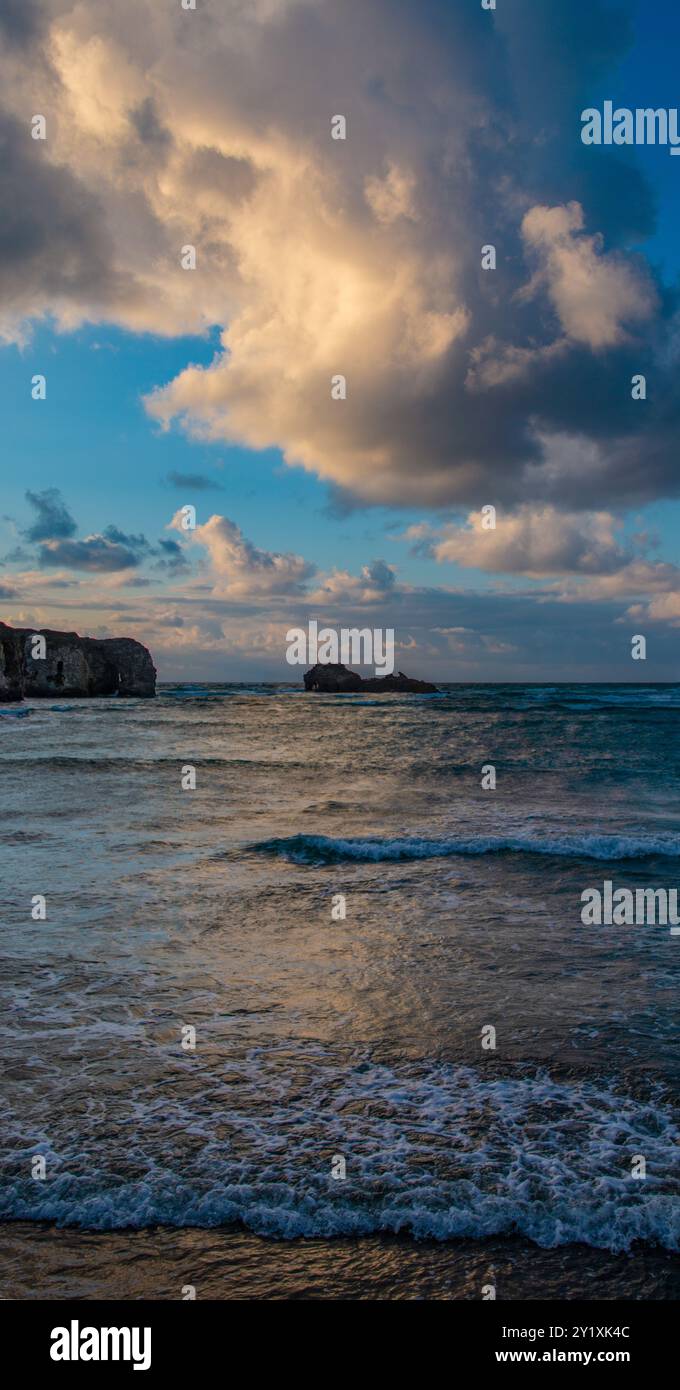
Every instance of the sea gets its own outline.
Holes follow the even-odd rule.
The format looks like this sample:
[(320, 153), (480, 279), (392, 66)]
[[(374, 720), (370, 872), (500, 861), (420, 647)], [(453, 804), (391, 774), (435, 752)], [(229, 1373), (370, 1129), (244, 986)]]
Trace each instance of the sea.
[(162, 685), (157, 699), (42, 700), (0, 707), (3, 892), (0, 1294), (3, 1298), (424, 1299), (677, 1299), (680, 1204), (678, 993), (679, 936), (667, 924), (585, 925), (581, 895), (588, 889), (680, 888), (680, 685), (444, 685), (433, 695), (310, 694), (295, 685)]

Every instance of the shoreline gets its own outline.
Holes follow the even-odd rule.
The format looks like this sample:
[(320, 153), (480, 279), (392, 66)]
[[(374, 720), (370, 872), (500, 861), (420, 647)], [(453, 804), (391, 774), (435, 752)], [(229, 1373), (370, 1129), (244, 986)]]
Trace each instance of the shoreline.
[(621, 1255), (576, 1244), (546, 1250), (518, 1237), (436, 1242), (389, 1235), (278, 1241), (240, 1230), (158, 1227), (149, 1229), (96, 1232), (41, 1223), (7, 1222), (0, 1224), (0, 1245), (3, 1251), (0, 1295), (3, 1300), (165, 1301), (186, 1299), (188, 1286), (195, 1288), (195, 1298), (219, 1301), (481, 1301), (484, 1285), (494, 1284), (497, 1300), (512, 1301), (597, 1299), (606, 1301), (675, 1300), (680, 1294), (680, 1268), (675, 1254), (647, 1245)]

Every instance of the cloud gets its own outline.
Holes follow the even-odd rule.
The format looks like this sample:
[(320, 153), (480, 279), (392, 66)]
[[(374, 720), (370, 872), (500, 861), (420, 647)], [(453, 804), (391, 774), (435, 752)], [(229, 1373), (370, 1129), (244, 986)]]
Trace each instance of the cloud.
[(404, 216), (413, 221), (419, 220), (415, 200), (416, 180), (413, 174), (391, 162), (385, 177), (370, 176), (366, 178), (364, 186), (366, 200), (378, 221), (383, 224), (389, 224)]
[(155, 569), (164, 569), (170, 573), (177, 573), (189, 568), (189, 563), (181, 545), (172, 538), (161, 538), (158, 543), (162, 558), (155, 565)]
[[(257, 547), (245, 537), (237, 525), (228, 518), (215, 514), (207, 522), (184, 534), (192, 541), (196, 541), (207, 549), (215, 582), (215, 592), (228, 593), (233, 597), (246, 597), (300, 593), (317, 568), (300, 556), (290, 553), (270, 552)], [(181, 531), (181, 513), (177, 512), (170, 524)]]
[(47, 567), (62, 567), (99, 573), (114, 572), (137, 566), (140, 562), (138, 553), (126, 545), (110, 539), (105, 535), (94, 534), (82, 540), (47, 540), (40, 545), (40, 566)]
[(145, 536), (141, 533), (135, 535), (126, 533), (116, 526), (110, 524), (105, 529), (103, 534), (106, 539), (120, 546), (127, 547), (132, 550), (139, 556), (153, 553), (153, 548)]
[(539, 269), (530, 286), (519, 294), (526, 301), (544, 287), (555, 309), (562, 329), (571, 341), (584, 344), (594, 350), (612, 346), (625, 341), (627, 334), (624, 326), (651, 318), (657, 306), (657, 298), (649, 274), (637, 263), (620, 255), (602, 255), (602, 238), (578, 235), (584, 227), (584, 211), (576, 201), (556, 207), (535, 206), (524, 215), (521, 229), (524, 242), (537, 256)]
[(40, 12), (37, 0), (4, 0), (0, 12), (0, 34), (9, 45), (23, 47), (38, 36), (40, 29)]
[(336, 569), (322, 576), (318, 587), (309, 594), (309, 604), (317, 604), (326, 609), (329, 602), (336, 605), (367, 606), (373, 607), (390, 602), (401, 603), (405, 590), (397, 583), (395, 570), (379, 558), (362, 567), (359, 575)]
[[(301, 556), (266, 551), (255, 546), (229, 518), (214, 516), (195, 532), (181, 533), (179, 512), (172, 523), (179, 532), (151, 551), (182, 555), (194, 543), (198, 575), (154, 594), (135, 595), (138, 578), (129, 568), (119, 569), (121, 544), (102, 533), (82, 541), (67, 539), (41, 543), (54, 563), (48, 575), (42, 570), (11, 576), (17, 593), (6, 598), (6, 619), (15, 624), (77, 628), (109, 635), (132, 630), (151, 647), (164, 678), (222, 679), (291, 678), (285, 663), (285, 632), (314, 618), (324, 625), (395, 628), (397, 661), (401, 668), (438, 679), (546, 679), (599, 679), (605, 666), (608, 679), (630, 679), (630, 634), (654, 623), (654, 641), (649, 650), (649, 679), (672, 679), (677, 666), (677, 628), (680, 623), (680, 570), (666, 561), (651, 562), (640, 553), (654, 542), (642, 534), (625, 539), (616, 519), (609, 515), (568, 516), (564, 537), (558, 536), (553, 514), (499, 516), (497, 531), (481, 534), (475, 513), (465, 523), (411, 527), (410, 538), (423, 546), (448, 548), (451, 560), (489, 566), (487, 572), (515, 576), (512, 590), (419, 586), (402, 582), (395, 567), (378, 558), (363, 565), (356, 574), (342, 569), (320, 574)], [(75, 580), (54, 567), (59, 561), (91, 571), (86, 579)], [(515, 579), (527, 569), (533, 570), (532, 591), (518, 590)], [(492, 547), (485, 555), (480, 548), (486, 540)], [(594, 554), (601, 549), (603, 557), (598, 567)]]
[[(654, 231), (653, 201), (634, 151), (581, 146), (578, 114), (611, 73), (630, 36), (626, 7), (613, 18), (606, 0), (555, 0), (543, 15), (532, 0), (506, 0), (493, 15), (442, 0), (395, 6), (394, 0), (289, 2), (231, 0), (190, 13), (144, 0), (63, 0), (43, 12), (42, 29), (2, 60), (7, 126), (0, 296), (5, 333), (26, 334), (26, 320), (52, 312), (63, 329), (89, 318), (118, 322), (133, 330), (178, 335), (220, 327), (220, 349), (207, 369), (190, 364), (146, 397), (150, 417), (199, 437), (281, 449), (288, 463), (314, 473), (351, 501), (442, 507), (551, 502), (571, 510), (624, 504), (678, 492), (677, 450), (680, 416), (669, 344), (677, 333), (671, 300), (633, 247)], [(38, 82), (49, 97), (50, 133), (46, 143), (27, 140), (25, 92)], [(550, 444), (568, 433), (584, 452), (597, 452), (598, 469), (585, 481)], [(630, 401), (630, 378), (643, 360), (653, 366), (655, 391), (643, 410)], [(480, 248), (491, 241), (498, 247), (497, 271), (481, 271)], [(197, 270), (182, 271), (178, 256), (186, 242), (197, 246)], [(347, 400), (331, 400), (330, 379), (339, 372), (347, 377)], [(331, 116), (346, 113), (347, 141), (331, 140)]]
[(22, 533), (29, 541), (42, 541), (73, 536), (77, 529), (76, 523), (70, 514), (57, 488), (52, 487), (38, 493), (27, 489), (25, 496), (36, 515), (36, 520)]
[(495, 529), (485, 529), (483, 513), (471, 513), (464, 523), (450, 523), (437, 527), (424, 522), (412, 526), (404, 533), (415, 553), (424, 554), (442, 563), (493, 574), (545, 581), (536, 597), (543, 601), (547, 595), (566, 603), (612, 601), (659, 594), (642, 610), (654, 621), (673, 621), (676, 597), (680, 590), (680, 567), (668, 561), (650, 561), (645, 553), (652, 542), (644, 533), (624, 538), (622, 520), (607, 512), (566, 513), (549, 506), (536, 509), (524, 505), (514, 514), (500, 514)]
[[(548, 671), (551, 679), (601, 680), (603, 664), (609, 680), (633, 680), (640, 674), (631, 670), (630, 635), (642, 630), (640, 614), (620, 600), (573, 600), (566, 604), (561, 593), (542, 592), (539, 603), (525, 593), (476, 593), (472, 590), (398, 586), (398, 592), (380, 598), (360, 585), (356, 576), (338, 574), (311, 593), (270, 597), (255, 623), (251, 607), (241, 612), (228, 595), (207, 602), (187, 594), (176, 600), (176, 610), (185, 616), (185, 627), (160, 640), (151, 619), (148, 630), (155, 657), (173, 673), (183, 672), (202, 679), (284, 678), (292, 676), (285, 663), (286, 631), (315, 619), (325, 626), (378, 626), (395, 628), (397, 664), (402, 669), (438, 680), (545, 680)], [(676, 617), (657, 622), (648, 652), (647, 679), (673, 679), (677, 668)]]
[(190, 491), (224, 490), (223, 485), (211, 477), (196, 473), (173, 471), (168, 472), (165, 482), (172, 487)]
[(628, 616), (636, 620), (640, 618), (646, 621), (666, 623), (674, 627), (680, 627), (680, 583), (675, 591), (656, 596), (646, 605), (637, 605), (628, 610)]
[[(169, 538), (160, 538), (157, 546), (152, 544), (143, 533), (130, 534), (113, 524), (107, 525), (102, 532), (93, 534), (83, 539), (74, 539), (78, 528), (58, 489), (50, 488), (38, 493), (27, 491), (26, 498), (36, 514), (36, 520), (23, 533), (27, 539), (39, 543), (39, 565), (44, 568), (63, 568), (113, 574), (139, 566), (142, 561), (157, 558), (153, 567), (175, 573), (188, 568), (188, 562), (180, 544)], [(12, 558), (18, 560), (25, 558), (23, 552), (15, 551)], [(138, 578), (137, 585), (150, 582)]]
[(497, 516), (495, 529), (486, 529), (483, 512), (470, 513), (464, 525), (450, 524), (440, 528), (412, 527), (405, 535), (421, 546), (424, 541), (437, 560), (490, 572), (522, 575), (535, 578), (569, 574), (607, 574), (619, 569), (631, 560), (631, 549), (622, 544), (617, 535), (622, 523), (608, 512), (586, 513), (565, 513), (549, 505), (536, 509), (526, 505), (513, 514)]
[(157, 148), (168, 144), (172, 138), (168, 130), (159, 119), (153, 98), (148, 96), (140, 102), (139, 106), (132, 109), (130, 113), (130, 120), (137, 135), (143, 143)]
[(396, 578), (394, 569), (381, 559), (376, 559), (362, 569), (362, 575), (375, 589), (387, 594), (395, 587)]
[[(31, 139), (29, 119), (24, 108), (22, 121), (0, 109), (0, 189), (4, 214), (0, 223), (0, 339), (22, 343), (28, 339), (30, 320), (52, 315), (63, 328), (74, 328), (88, 318), (107, 317), (107, 307), (134, 301), (134, 279), (121, 267), (116, 270), (110, 228), (96, 196), (70, 167), (54, 165), (41, 154), (45, 143)], [(51, 84), (47, 83), (42, 93), (47, 96)]]

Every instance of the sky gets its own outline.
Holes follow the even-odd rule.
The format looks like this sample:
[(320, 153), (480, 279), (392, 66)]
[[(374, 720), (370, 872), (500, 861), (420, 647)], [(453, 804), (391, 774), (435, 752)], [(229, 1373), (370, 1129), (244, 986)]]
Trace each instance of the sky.
[[(139, 638), (151, 649), (161, 680), (299, 680), (302, 672), (286, 663), (287, 631), (308, 624), (395, 629), (397, 668), (436, 680), (674, 680), (680, 678), (680, 320), (678, 316), (680, 164), (665, 147), (584, 145), (580, 137), (585, 107), (675, 107), (680, 19), (675, 2), (498, 0), (491, 12), (475, 0), (197, 0), (194, 11), (174, 0), (1, 0), (0, 13), (0, 384), (1, 405), (0, 614), (9, 624)], [(646, 661), (632, 660), (632, 637), (646, 638)], [(495, 246), (496, 268), (482, 269), (482, 246)], [(646, 399), (633, 399), (632, 377), (645, 376)], [(195, 507), (196, 528), (181, 527), (183, 506)], [(45, 119), (45, 139), (33, 139), (36, 114)], [(344, 378), (347, 397), (335, 400), (331, 383)], [(45, 399), (34, 399), (35, 377), (45, 377)]]

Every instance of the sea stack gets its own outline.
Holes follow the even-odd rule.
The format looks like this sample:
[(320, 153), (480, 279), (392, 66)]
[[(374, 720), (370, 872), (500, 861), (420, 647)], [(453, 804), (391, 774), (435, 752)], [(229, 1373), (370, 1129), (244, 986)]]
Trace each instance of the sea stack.
[(400, 672), (382, 677), (363, 678), (342, 664), (322, 663), (316, 665), (303, 675), (305, 690), (321, 693), (345, 693), (359, 692), (382, 693), (402, 692), (411, 693), (438, 693), (438, 688), (431, 683), (408, 677)]
[[(69, 698), (105, 696), (152, 697), (156, 695), (156, 671), (149, 651), (137, 640), (126, 638), (99, 639), (82, 637), (75, 633), (36, 628), (12, 628), (0, 621), (0, 700), (5, 702), (30, 698)], [(44, 638), (44, 655), (38, 655), (41, 645), (36, 638)]]

